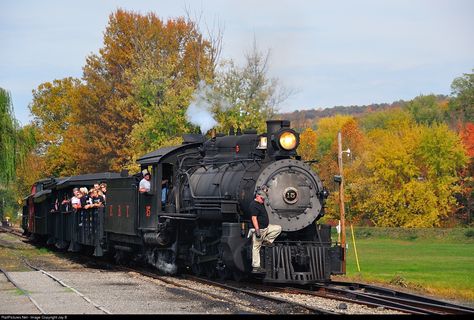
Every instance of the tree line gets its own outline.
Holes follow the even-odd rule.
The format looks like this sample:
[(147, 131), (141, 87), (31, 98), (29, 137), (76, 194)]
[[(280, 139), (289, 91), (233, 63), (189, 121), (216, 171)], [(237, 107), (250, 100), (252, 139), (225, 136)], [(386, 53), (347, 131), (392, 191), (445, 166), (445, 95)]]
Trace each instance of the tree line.
[[(359, 116), (336, 114), (335, 116), (316, 119), (302, 132), (300, 152), (304, 159), (313, 159), (318, 162), (313, 165), (327, 183), (332, 184), (333, 176), (338, 174), (336, 132), (341, 131), (343, 139), (343, 149), (351, 149), (350, 156), (344, 158), (344, 169), (346, 200), (346, 210), (349, 220), (354, 222), (387, 227), (425, 227), (448, 226), (460, 224), (471, 224), (474, 210), (473, 176), (474, 168), (474, 72), (457, 78), (452, 83), (452, 96), (444, 99), (434, 95), (420, 95), (414, 99), (386, 109), (366, 112)], [(330, 197), (328, 203), (328, 217), (337, 219), (339, 210), (337, 205), (338, 193), (335, 187), (335, 191)]]

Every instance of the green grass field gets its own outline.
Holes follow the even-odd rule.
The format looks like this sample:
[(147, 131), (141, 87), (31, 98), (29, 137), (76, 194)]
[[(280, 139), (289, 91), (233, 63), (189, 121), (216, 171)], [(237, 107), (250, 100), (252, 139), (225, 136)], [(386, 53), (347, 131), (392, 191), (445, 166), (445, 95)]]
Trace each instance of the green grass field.
[(468, 300), (474, 302), (474, 229), (408, 229), (386, 228), (355, 228), (355, 239), (361, 272), (358, 271), (350, 228), (347, 228), (348, 255), (347, 260), (347, 277), (353, 280), (370, 281), (384, 283), (389, 283), (449, 298)]

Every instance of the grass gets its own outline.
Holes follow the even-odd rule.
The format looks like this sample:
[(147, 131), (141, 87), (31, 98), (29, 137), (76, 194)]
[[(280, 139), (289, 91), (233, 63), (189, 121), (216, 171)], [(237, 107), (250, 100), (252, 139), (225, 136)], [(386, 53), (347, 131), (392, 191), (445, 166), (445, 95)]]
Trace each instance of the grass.
[(348, 250), (346, 276), (351, 279), (387, 283), (418, 290), (447, 298), (460, 299), (474, 302), (474, 238), (472, 229), (408, 229), (386, 228), (355, 228), (355, 235), (358, 255), (361, 272), (357, 268), (350, 227), (347, 231)]

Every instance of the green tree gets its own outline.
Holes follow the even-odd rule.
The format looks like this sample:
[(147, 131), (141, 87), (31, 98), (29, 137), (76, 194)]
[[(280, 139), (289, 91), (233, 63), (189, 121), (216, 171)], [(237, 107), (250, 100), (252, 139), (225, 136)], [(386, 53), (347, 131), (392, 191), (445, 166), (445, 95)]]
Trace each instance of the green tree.
[(16, 158), (17, 136), (17, 123), (14, 117), (10, 94), (4, 89), (0, 87), (0, 185), (8, 183), (14, 179), (15, 173)]
[(429, 95), (421, 95), (412, 100), (407, 103), (404, 107), (413, 117), (414, 120), (418, 123), (429, 125), (436, 123), (441, 123), (443, 120), (443, 111), (439, 102), (438, 97), (433, 94)]
[(213, 97), (209, 97), (213, 105), (213, 112), (219, 128), (222, 132), (227, 132), (231, 127), (244, 129), (251, 128), (256, 129), (260, 132), (265, 130), (265, 121), (272, 118), (275, 114), (279, 105), (288, 98), (291, 92), (279, 84), (278, 79), (268, 77), (270, 52), (268, 50), (266, 54), (259, 51), (255, 42), (252, 51), (245, 56), (246, 60), (244, 67), (239, 67), (231, 60), (222, 63), (221, 67), (217, 73), (214, 84)]
[(412, 115), (407, 111), (400, 108), (392, 108), (394, 109), (385, 110), (374, 112), (370, 112), (364, 115), (359, 119), (360, 127), (366, 132), (376, 129), (383, 129), (394, 128), (408, 124), (412, 123), (413, 121)]
[(455, 118), (464, 123), (469, 122), (474, 123), (474, 70), (473, 68), (472, 73), (466, 73), (461, 77), (455, 78), (451, 85), (452, 94), (451, 92), (452, 98), (449, 103), (449, 110)]

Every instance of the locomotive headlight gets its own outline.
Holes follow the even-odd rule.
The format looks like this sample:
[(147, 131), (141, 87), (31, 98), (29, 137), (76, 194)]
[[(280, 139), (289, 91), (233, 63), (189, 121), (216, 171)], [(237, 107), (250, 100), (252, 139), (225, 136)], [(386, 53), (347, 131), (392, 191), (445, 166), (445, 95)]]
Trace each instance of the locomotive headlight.
[(292, 150), (296, 148), (297, 144), (297, 139), (294, 133), (289, 131), (286, 131), (281, 134), (279, 138), (279, 143), (282, 148), (286, 150)]

